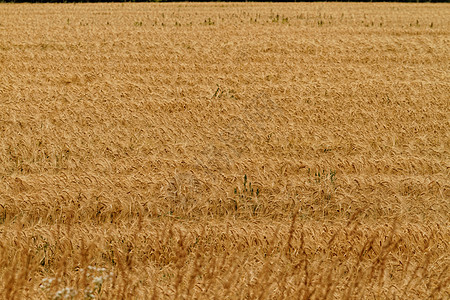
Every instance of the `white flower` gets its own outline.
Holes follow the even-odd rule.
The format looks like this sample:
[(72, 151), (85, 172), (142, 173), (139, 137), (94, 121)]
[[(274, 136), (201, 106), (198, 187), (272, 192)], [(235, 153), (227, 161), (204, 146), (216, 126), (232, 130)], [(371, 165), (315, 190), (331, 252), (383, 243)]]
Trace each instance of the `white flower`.
[(52, 283), (55, 279), (56, 278), (43, 278), (41, 283), (40, 286), (42, 289), (46, 289), (49, 288)]
[(97, 285), (101, 285), (103, 282), (104, 278), (101, 276), (96, 276), (98, 277), (94, 277), (93, 282), (93, 283)]
[(63, 297), (66, 299), (72, 298), (72, 297), (76, 296), (77, 293), (75, 289), (68, 287), (67, 287), (60, 290), (55, 293), (54, 299), (60, 299)]

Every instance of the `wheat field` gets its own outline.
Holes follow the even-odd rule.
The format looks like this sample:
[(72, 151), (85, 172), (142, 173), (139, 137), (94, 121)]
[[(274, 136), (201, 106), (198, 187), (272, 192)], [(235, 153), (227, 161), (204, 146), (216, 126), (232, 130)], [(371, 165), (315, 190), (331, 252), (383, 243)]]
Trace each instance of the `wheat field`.
[(450, 299), (450, 111), (450, 4), (215, 3), (127, 4), (0, 4), (0, 294), (2, 299)]

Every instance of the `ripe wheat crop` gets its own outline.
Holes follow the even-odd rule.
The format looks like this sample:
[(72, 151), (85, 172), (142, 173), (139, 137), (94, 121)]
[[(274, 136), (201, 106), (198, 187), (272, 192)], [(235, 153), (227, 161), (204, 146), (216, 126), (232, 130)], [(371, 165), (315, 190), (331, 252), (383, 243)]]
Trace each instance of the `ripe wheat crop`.
[(6, 299), (450, 299), (450, 269), (450, 154), (450, 4), (362, 4), (310, 3), (306, 4), (220, 3), (128, 4), (0, 4), (0, 296)]

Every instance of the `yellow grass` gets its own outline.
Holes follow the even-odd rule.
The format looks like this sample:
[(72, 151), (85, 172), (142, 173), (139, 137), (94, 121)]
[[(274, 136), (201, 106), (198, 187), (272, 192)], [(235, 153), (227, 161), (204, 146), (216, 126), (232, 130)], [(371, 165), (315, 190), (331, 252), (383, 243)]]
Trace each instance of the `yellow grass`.
[(450, 5), (444, 4), (197, 4), (132, 4), (0, 5), (0, 295), (5, 299), (151, 299), (450, 299), (449, 105), (450, 87)]

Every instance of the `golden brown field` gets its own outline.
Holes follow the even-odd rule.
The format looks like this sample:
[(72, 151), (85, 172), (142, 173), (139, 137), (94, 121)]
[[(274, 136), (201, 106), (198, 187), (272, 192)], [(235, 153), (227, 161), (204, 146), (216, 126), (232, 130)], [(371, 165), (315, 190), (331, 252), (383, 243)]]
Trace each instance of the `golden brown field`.
[(129, 4), (0, 5), (0, 298), (13, 299), (450, 299), (450, 4), (229, 4)]

